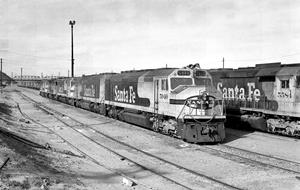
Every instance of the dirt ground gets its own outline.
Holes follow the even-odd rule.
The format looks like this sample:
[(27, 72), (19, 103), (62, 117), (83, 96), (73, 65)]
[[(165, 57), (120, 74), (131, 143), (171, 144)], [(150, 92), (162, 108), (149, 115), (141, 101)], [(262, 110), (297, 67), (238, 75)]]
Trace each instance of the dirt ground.
[[(94, 113), (79, 109), (39, 96), (37, 91), (26, 90), (24, 93), (56, 110), (71, 116), (91, 127), (93, 130), (77, 126), (76, 128), (91, 138), (110, 147), (126, 156), (152, 168), (157, 172), (197, 188), (191, 189), (222, 189), (199, 180), (194, 176), (183, 175), (182, 171), (175, 170), (163, 163), (157, 166), (157, 161), (145, 157), (132, 150), (110, 142), (99, 136), (95, 131), (100, 131), (132, 146), (185, 167), (243, 189), (300, 189), (300, 179), (298, 175), (300, 171), (299, 140), (255, 132), (231, 130), (226, 130), (227, 140), (222, 144), (254, 152), (254, 154), (224, 147), (220, 145), (203, 145), (191, 144), (129, 124), (107, 118)], [(72, 132), (54, 120), (52, 116), (39, 110), (16, 94), (13, 88), (6, 90), (0, 97), (0, 127), (39, 144), (52, 148), (48, 150), (39, 149), (23, 144), (0, 133), (0, 168), (7, 158), (10, 158), (0, 171), (0, 189), (118, 189), (173, 189), (171, 185), (142, 170), (135, 170), (135, 166), (128, 162), (102, 150), (95, 144), (89, 144), (88, 140), (79, 135)], [(57, 132), (63, 135), (78, 147), (104, 163), (103, 167), (87, 158), (79, 151), (46, 129), (31, 120), (19, 110), (22, 110), (39, 122), (51, 127)], [(145, 182), (149, 186), (127, 186), (122, 183), (123, 178), (109, 168), (119, 169), (123, 167), (124, 171), (133, 175), (139, 180)], [(293, 164), (274, 159), (275, 163), (265, 158), (255, 154), (255, 152), (297, 162), (294, 169)], [(269, 163), (295, 170), (296, 173), (269, 166)], [(185, 189), (180, 187), (176, 189)]]
[[(46, 150), (38, 149), (32, 147), (21, 143), (3, 134), (0, 134), (0, 155), (1, 165), (6, 161), (4, 160), (9, 159), (0, 172), (1, 177), (0, 189), (49, 189), (50, 186), (57, 189), (81, 189), (84, 185), (76, 176), (75, 172), (66, 167), (74, 164), (81, 165), (83, 161), (77, 158), (68, 159), (70, 157)], [(7, 121), (12, 121), (10, 122), (0, 121), (2, 128), (8, 129), (14, 127), (22, 126), (26, 124), (24, 119), (20, 117), (17, 121), (14, 112), (16, 108), (12, 101), (11, 102), (8, 96), (0, 103), (0, 115)]]
[[(44, 190), (51, 189), (128, 189), (128, 187), (122, 184), (122, 178), (110, 171), (95, 164), (82, 156), (57, 138), (50, 137), (46, 131), (39, 128), (35, 129), (33, 134), (29, 134), (25, 129), (32, 129), (36, 126), (30, 121), (22, 116), (19, 112), (16, 104), (10, 96), (10, 93), (3, 93), (0, 98), (0, 125), (1, 129), (7, 129), (27, 138), (42, 145), (46, 145), (47, 142), (51, 142), (51, 150), (38, 149), (22, 143), (9, 137), (0, 132), (0, 167), (3, 165), (3, 167), (0, 171), (0, 189), (3, 190), (33, 189), (31, 190), (40, 189)], [(5, 165), (2, 164), (8, 159), (8, 161)]]

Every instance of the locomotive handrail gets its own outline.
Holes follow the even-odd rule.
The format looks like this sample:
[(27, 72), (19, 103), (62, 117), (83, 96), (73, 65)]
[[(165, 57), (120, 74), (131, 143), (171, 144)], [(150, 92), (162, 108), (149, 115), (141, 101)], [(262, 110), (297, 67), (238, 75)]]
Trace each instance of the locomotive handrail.
[[(215, 102), (216, 97), (211, 95), (209, 95), (205, 93), (201, 94), (203, 95), (196, 95), (189, 97), (185, 100), (184, 104), (179, 114), (176, 119), (177, 120), (178, 120), (182, 113), (185, 107), (185, 106), (189, 107), (193, 109), (203, 109), (203, 104), (208, 104), (206, 105), (208, 109), (212, 109), (213, 111), (212, 117), (207, 121), (205, 122), (201, 122), (197, 121), (194, 117), (196, 115), (190, 115), (192, 114), (186, 115), (185, 114), (182, 118), (184, 121), (185, 117), (185, 116), (189, 116), (190, 117), (197, 122), (202, 123), (208, 123), (212, 120), (214, 119), (217, 114), (214, 111), (213, 107), (209, 107), (209, 98), (213, 98)], [(198, 99), (195, 99), (196, 98)]]
[[(202, 102), (198, 102), (202, 100), (202, 101), (206, 102), (207, 105), (209, 102), (209, 98), (213, 98), (214, 100), (217, 98), (211, 95), (194, 95), (196, 96), (192, 96), (186, 99), (185, 101), (185, 105), (187, 105), (189, 107), (197, 109), (200, 108), (196, 105), (204, 105), (200, 103)], [(198, 97), (198, 100), (194, 100), (191, 98), (195, 98)]]

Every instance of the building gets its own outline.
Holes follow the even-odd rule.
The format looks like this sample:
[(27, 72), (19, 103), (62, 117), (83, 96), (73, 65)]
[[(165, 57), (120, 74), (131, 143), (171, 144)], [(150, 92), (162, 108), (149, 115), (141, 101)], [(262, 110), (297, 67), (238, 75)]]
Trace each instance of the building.
[(2, 72), (0, 72), (0, 78), (2, 75), (2, 86), (4, 86), (12, 84), (12, 83), (16, 83), (17, 82), (6, 74)]

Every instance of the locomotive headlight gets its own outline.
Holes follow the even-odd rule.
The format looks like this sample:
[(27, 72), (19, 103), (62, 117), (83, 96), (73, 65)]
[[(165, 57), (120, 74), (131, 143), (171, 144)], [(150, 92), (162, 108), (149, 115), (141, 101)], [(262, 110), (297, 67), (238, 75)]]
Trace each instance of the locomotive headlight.
[(207, 95), (206, 93), (203, 93), (203, 99), (206, 99)]

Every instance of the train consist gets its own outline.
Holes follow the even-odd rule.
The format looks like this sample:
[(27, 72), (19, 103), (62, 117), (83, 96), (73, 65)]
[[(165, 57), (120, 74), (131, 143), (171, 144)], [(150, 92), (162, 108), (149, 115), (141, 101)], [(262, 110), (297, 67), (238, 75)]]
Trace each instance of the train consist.
[(117, 73), (107, 73), (71, 78), (65, 78), (49, 80), (43, 80), (40, 89), (40, 95), (101, 114), (110, 117), (131, 123), (166, 134), (180, 138), (189, 142), (199, 143), (202, 142), (222, 142), (225, 137), (224, 123), (226, 118), (223, 107), (224, 103), (221, 93), (213, 86), (211, 75), (205, 70), (198, 68), (191, 68), (187, 67), (182, 69), (172, 68), (165, 68), (148, 70), (128, 71)]
[(41, 79), (38, 79), (34, 80), (26, 80), (18, 81), (18, 82), (17, 86), (29, 88), (39, 90), (41, 86), (42, 81)]
[(296, 137), (300, 137), (300, 64), (292, 64), (271, 63), (267, 64), (258, 64), (254, 67), (234, 69), (211, 69), (209, 72), (213, 79), (213, 83), (222, 94), (225, 101), (228, 120), (233, 119), (235, 123), (237, 118), (243, 123), (253, 128), (274, 133), (278, 133)]

